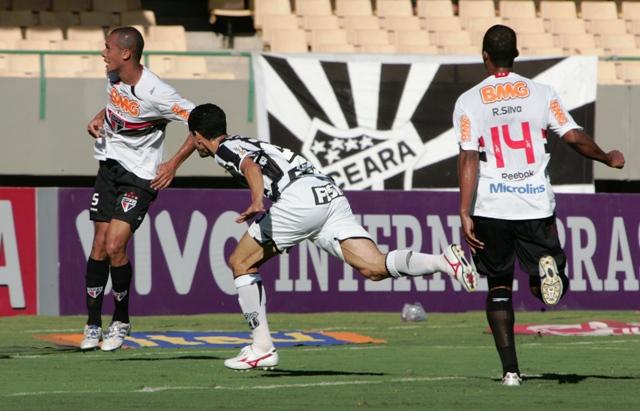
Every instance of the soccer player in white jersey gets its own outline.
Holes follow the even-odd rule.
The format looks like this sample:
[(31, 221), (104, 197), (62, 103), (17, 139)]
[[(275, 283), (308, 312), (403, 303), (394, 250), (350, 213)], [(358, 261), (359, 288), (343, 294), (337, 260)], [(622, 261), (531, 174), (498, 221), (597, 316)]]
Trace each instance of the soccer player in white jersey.
[[(348, 263), (369, 279), (376, 281), (404, 276), (420, 276), (437, 272), (445, 272), (461, 283), (467, 291), (473, 291), (477, 283), (477, 274), (465, 258), (459, 245), (449, 245), (442, 255), (434, 255), (405, 250), (394, 250), (386, 255), (381, 253), (369, 234), (357, 221), (353, 215), (349, 203), (332, 179), (320, 173), (304, 158), (288, 149), (250, 138), (227, 135), (225, 112), (211, 103), (195, 107), (188, 118), (189, 129), (201, 157), (214, 156), (216, 161), (251, 190), (251, 205), (236, 219), (240, 224), (257, 216), (229, 258), (229, 264), (234, 275), (240, 306), (253, 334), (253, 343), (242, 349), (239, 355), (225, 361), (225, 367), (237, 370), (275, 367), (278, 363), (278, 355), (271, 339), (266, 314), (266, 296), (258, 268), (270, 258), (307, 239), (312, 241), (324, 250)], [(267, 212), (264, 207), (263, 196), (270, 198), (273, 203)]]
[(134, 232), (142, 222), (151, 204), (157, 196), (157, 191), (168, 186), (172, 180), (178, 167), (196, 148), (189, 137), (172, 158), (161, 165), (166, 126), (171, 120), (185, 123), (194, 104), (184, 98), (140, 63), (144, 42), (140, 33), (133, 27), (121, 27), (113, 30), (108, 35), (102, 55), (105, 62), (108, 79), (107, 89), (108, 103), (88, 124), (88, 133), (95, 138), (94, 157), (100, 161), (90, 208), (90, 218), (94, 223), (94, 237), (86, 273), (86, 301), (88, 313), (81, 350), (96, 349), (103, 338), (101, 323), (102, 300), (109, 275), (111, 275), (115, 308), (112, 319), (101, 346), (105, 352), (119, 349), (131, 329), (128, 310), (129, 292), (132, 276), (132, 268), (126, 253), (126, 247)]
[(521, 76), (512, 71), (513, 61), (518, 55), (515, 31), (503, 25), (496, 25), (488, 29), (483, 39), (482, 57), (489, 76), (477, 85), (464, 93), (457, 100), (453, 115), (454, 130), (460, 147), (458, 162), (460, 193), (460, 213), (465, 239), (472, 248), (474, 261), (479, 273), (487, 277), (489, 290), (486, 302), (486, 314), (503, 367), (503, 385), (520, 385), (521, 381), (514, 341), (512, 291), (515, 256), (529, 276), (530, 292), (547, 305), (555, 305), (568, 289), (568, 280), (565, 274), (565, 255), (560, 245), (555, 222), (555, 201), (547, 170), (550, 155), (545, 132), (549, 127), (582, 156), (621, 169), (625, 163), (623, 154), (616, 150), (606, 153), (576, 124), (556, 93), (552, 88)]

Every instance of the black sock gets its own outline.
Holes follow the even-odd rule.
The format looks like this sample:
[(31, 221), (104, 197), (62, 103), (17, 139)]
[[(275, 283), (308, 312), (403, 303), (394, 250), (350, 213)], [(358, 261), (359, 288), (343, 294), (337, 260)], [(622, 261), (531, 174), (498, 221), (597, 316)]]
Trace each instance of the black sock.
[(512, 290), (505, 288), (496, 288), (489, 291), (486, 303), (486, 311), (487, 317), (501, 361), (503, 369), (503, 375), (508, 372), (514, 372), (519, 374), (519, 370), (515, 346), (514, 332), (513, 329), (515, 320), (512, 302)]
[(102, 325), (101, 316), (102, 305), (104, 294), (104, 289), (107, 283), (109, 274), (109, 260), (95, 260), (89, 257), (87, 264), (85, 280), (86, 290), (86, 303), (88, 315), (87, 325), (95, 325), (100, 327)]
[(129, 261), (125, 265), (117, 267), (111, 267), (111, 276), (112, 280), (115, 309), (113, 316), (113, 321), (119, 321), (125, 323), (130, 323), (128, 310), (129, 296), (129, 292), (132, 276), (132, 268)]

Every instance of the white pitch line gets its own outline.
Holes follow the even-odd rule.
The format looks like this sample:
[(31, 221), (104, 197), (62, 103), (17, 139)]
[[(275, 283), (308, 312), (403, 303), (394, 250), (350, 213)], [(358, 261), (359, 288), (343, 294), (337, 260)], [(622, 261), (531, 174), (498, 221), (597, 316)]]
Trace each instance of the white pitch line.
[(51, 391), (19, 392), (3, 395), (6, 397), (21, 397), (51, 395), (82, 394), (111, 394), (134, 393), (150, 393), (170, 391), (190, 391), (214, 389), (215, 390), (231, 390), (231, 391), (260, 389), (266, 390), (296, 388), (325, 387), (356, 385), (373, 385), (393, 383), (438, 382), (436, 381), (467, 380), (467, 377), (457, 376), (444, 376), (442, 377), (415, 377), (397, 378), (386, 380), (365, 380), (343, 381), (324, 381), (313, 383), (258, 385), (250, 386), (248, 385), (238, 386), (169, 386), (149, 387), (128, 391), (124, 390), (118, 391), (113, 390), (107, 391), (93, 391), (85, 390), (61, 391), (63, 390)]

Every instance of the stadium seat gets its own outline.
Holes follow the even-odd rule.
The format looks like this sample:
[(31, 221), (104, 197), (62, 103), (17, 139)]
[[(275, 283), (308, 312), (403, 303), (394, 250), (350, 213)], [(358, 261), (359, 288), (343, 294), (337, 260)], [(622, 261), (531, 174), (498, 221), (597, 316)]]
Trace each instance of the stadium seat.
[(492, 17), (496, 16), (495, 7), (493, 0), (459, 0), (459, 15), (461, 18), (476, 17)]
[(77, 50), (86, 51), (101, 50), (104, 46), (104, 45), (96, 47), (96, 44), (91, 42), (87, 40), (63, 40), (58, 43), (58, 50)]
[(178, 25), (156, 25), (154, 26), (149, 26), (147, 30), (147, 39), (154, 41), (171, 41), (175, 43), (178, 48), (175, 50), (186, 51), (186, 32), (184, 26)]
[(391, 44), (390, 37), (388, 32), (383, 30), (355, 30), (354, 35), (352, 40), (352, 44), (356, 45), (361, 47), (367, 45), (387, 45)]
[(598, 61), (598, 84), (613, 84), (617, 85), (624, 84), (624, 81), (620, 78), (618, 78), (616, 70), (616, 66), (615, 62), (611, 61)]
[(11, 50), (16, 49), (16, 45), (15, 44), (17, 40), (9, 40), (1, 39), (0, 42), (0, 49), (3, 50)]
[(547, 0), (542, 0), (540, 3), (540, 17), (546, 20), (553, 19), (575, 19), (578, 17), (577, 14), (576, 3), (573, 1), (563, 0), (559, 1)]
[(502, 20), (498, 17), (487, 16), (489, 17), (480, 17), (470, 18), (466, 20), (461, 20), (461, 23), (464, 30), (474, 33), (480, 32), (484, 33), (489, 28), (494, 25), (498, 24), (502, 24)]
[(44, 11), (51, 10), (52, 7), (51, 0), (13, 0), (11, 3), (11, 9), (14, 10)]
[(551, 48), (555, 47), (554, 39), (552, 34), (548, 33), (523, 33), (518, 35), (518, 46), (523, 48), (530, 49)]
[(404, 16), (406, 17), (413, 16), (413, 8), (410, 0), (377, 0), (376, 5), (376, 15), (383, 18), (395, 16), (396, 17)]
[(270, 44), (272, 40), (272, 35), (273, 31), (278, 30), (295, 30), (299, 28), (298, 23), (298, 18), (292, 14), (287, 15), (265, 15), (264, 17), (262, 29), (262, 36), (263, 40), (266, 44)]
[[(189, 79), (202, 79), (207, 78), (208, 74), (206, 59), (200, 56), (176, 56), (169, 59), (165, 59), (165, 67), (161, 70), (151, 69), (158, 74), (166, 78)], [(152, 56), (155, 57), (166, 57), (164, 56)]]
[(40, 40), (55, 41), (62, 41), (64, 37), (63, 31), (61, 27), (49, 26), (34, 26), (25, 28), (25, 39), (30, 40)]
[(355, 53), (356, 49), (354, 45), (350, 44), (321, 44), (316, 47), (313, 51), (317, 53)]
[(546, 22), (546, 26), (549, 32), (554, 34), (569, 33), (574, 33), (578, 34), (587, 32), (586, 27), (584, 20), (578, 19), (568, 19), (561, 18), (557, 19), (551, 19)]
[(564, 55), (563, 49), (559, 47), (531, 47), (533, 48), (526, 47), (522, 47), (518, 50), (520, 50), (522, 56), (560, 56)]
[(450, 0), (418, 0), (416, 5), (417, 9), (417, 16), (422, 18), (435, 17), (450, 17), (454, 16), (453, 8), (452, 4)]
[(26, 10), (21, 10), (17, 11), (0, 11), (0, 26), (19, 26), (23, 27), (32, 26), (36, 24), (36, 20), (35, 15), (32, 11)]
[(291, 5), (289, 0), (260, 0), (255, 2), (254, 21), (254, 25), (256, 29), (262, 28), (263, 24), (263, 19), (265, 15), (292, 15)]
[(402, 44), (396, 46), (397, 52), (405, 54), (438, 54), (438, 47), (431, 45), (414, 45)]
[(614, 34), (612, 35), (602, 35), (596, 37), (596, 44), (601, 47), (606, 51), (615, 49), (620, 50), (634, 50), (639, 52), (640, 55), (640, 50), (637, 50), (637, 46), (636, 41), (634, 36), (630, 34)]
[(47, 55), (45, 58), (45, 73), (46, 77), (69, 77), (71, 78), (79, 76), (80, 73), (88, 70), (88, 58), (78, 55)]
[(3, 75), (14, 77), (38, 77), (40, 73), (40, 59), (38, 55), (9, 55), (7, 58), (7, 71)]
[(421, 30), (421, 23), (419, 18), (414, 16), (390, 16), (380, 20), (381, 24), (385, 30), (394, 32), (398, 31), (407, 30)]
[(395, 45), (391, 44), (367, 44), (360, 46), (359, 52), (369, 54), (392, 54), (397, 52)]
[(91, 10), (92, 6), (91, 0), (52, 0), (52, 11), (65, 11), (78, 12)]
[(13, 44), (14, 41), (23, 39), (22, 31), (20, 27), (0, 27), (0, 39), (8, 43)]
[(85, 26), (97, 26), (106, 27), (117, 26), (120, 24), (119, 17), (115, 14), (109, 12), (101, 11), (86, 11), (84, 12), (80, 12), (79, 15), (80, 25)]
[(420, 46), (428, 46), (434, 49), (434, 53), (437, 52), (437, 48), (431, 43), (430, 37), (428, 32), (423, 30), (408, 30), (406, 31), (401, 31), (397, 33), (394, 38), (394, 42), (396, 46), (399, 50), (409, 46), (413, 47)]
[(105, 64), (101, 56), (91, 55), (85, 55), (81, 56), (86, 60), (86, 66), (85, 71), (78, 73), (78, 76), (84, 78), (99, 78), (104, 79), (106, 76), (106, 69)]
[(104, 44), (105, 39), (105, 35), (104, 31), (102, 27), (90, 26), (73, 26), (67, 29), (67, 40), (84, 40), (92, 42), (93, 44), (100, 43)]
[(372, 16), (373, 14), (372, 4), (371, 4), (370, 0), (336, 0), (335, 14), (342, 17), (353, 16)]
[(503, 0), (499, 2), (499, 9), (500, 17), (504, 19), (507, 18), (536, 18), (536, 8), (533, 0)]
[(617, 77), (623, 79), (624, 83), (631, 84), (636, 84), (640, 83), (640, 61), (621, 61), (616, 63), (616, 69)]
[(430, 32), (443, 31), (457, 31), (462, 30), (461, 20), (456, 16), (441, 16), (439, 17), (429, 17), (423, 20), (422, 21), (421, 28)]
[(439, 47), (450, 46), (471, 46), (471, 42), (470, 33), (466, 31), (453, 31), (451, 32), (440, 32), (430, 33), (430, 37), (431, 43)]
[(597, 47), (593, 35), (586, 33), (562, 33), (564, 34), (555, 35), (554, 40), (557, 47), (562, 47), (565, 51), (572, 55), (577, 54), (584, 54), (580, 52), (580, 50), (589, 49), (596, 49)]
[[(93, 0), (92, 5), (92, 10), (94, 11), (114, 13), (120, 13), (126, 11), (134, 9), (129, 8), (133, 5), (129, 3), (129, 0)], [(139, 9), (139, 7), (136, 8)]]
[(622, 18), (626, 21), (636, 20), (640, 20), (640, 2), (636, 1), (623, 1), (621, 5)]
[(347, 38), (349, 43), (355, 43), (355, 31), (360, 30), (377, 30), (381, 29), (380, 23), (380, 19), (374, 16), (350, 16), (345, 18), (344, 19), (344, 27), (347, 33)]
[(295, 14), (299, 16), (332, 16), (333, 14), (330, 0), (296, 0), (295, 5)]
[(626, 26), (623, 21), (619, 20), (608, 20), (592, 20), (586, 23), (588, 33), (589, 32), (595, 35), (612, 34), (626, 34), (627, 32)]
[(300, 29), (276, 29), (272, 31), (270, 47), (271, 52), (290, 53), (305, 53), (308, 51), (308, 47), (306, 37), (306, 33)]
[(582, 1), (580, 4), (581, 16), (583, 20), (600, 20), (605, 19), (614, 20), (618, 20), (618, 15), (616, 3), (612, 1)]
[(513, 18), (505, 19), (504, 23), (515, 30), (518, 35), (525, 33), (545, 33), (545, 28), (544, 21), (540, 18)]
[(148, 68), (154, 72), (154, 73), (162, 76), (164, 73), (174, 71), (175, 61), (176, 56), (168, 55), (150, 55), (148, 58)]
[(130, 26), (137, 25), (145, 27), (145, 28), (152, 25), (156, 25), (156, 17), (154, 11), (150, 10), (134, 10), (120, 13), (120, 24), (124, 26)]
[(78, 15), (68, 11), (40, 11), (39, 14), (39, 25), (46, 26), (56, 26), (64, 28), (80, 24), (79, 23)]
[(330, 16), (320, 15), (308, 15), (303, 17), (303, 28), (306, 30), (317, 30), (340, 29), (340, 22), (337, 16), (329, 15)]
[(446, 46), (438, 46), (438, 54), (447, 55), (458, 55), (475, 56), (479, 56), (481, 52), (480, 48), (474, 46), (460, 45), (448, 45)]
[(328, 46), (340, 46), (350, 44), (348, 40), (348, 35), (346, 30), (339, 29), (337, 30), (316, 30), (312, 32), (311, 48), (313, 51), (322, 50), (327, 51)]
[(59, 47), (58, 42), (54, 41), (50, 41), (45, 39), (27, 39), (23, 40), (15, 40), (14, 47), (19, 50), (57, 50)]

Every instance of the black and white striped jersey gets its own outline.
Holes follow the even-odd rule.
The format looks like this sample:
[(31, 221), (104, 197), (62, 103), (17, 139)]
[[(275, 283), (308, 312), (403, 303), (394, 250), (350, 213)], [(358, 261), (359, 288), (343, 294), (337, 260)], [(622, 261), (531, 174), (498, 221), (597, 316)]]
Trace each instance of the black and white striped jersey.
[(277, 201), (282, 191), (293, 181), (301, 176), (314, 175), (324, 178), (328, 178), (316, 171), (312, 164), (303, 157), (288, 149), (273, 145), (263, 141), (237, 135), (233, 135), (226, 138), (221, 142), (215, 155), (215, 160), (243, 185), (248, 186), (247, 180), (240, 170), (240, 166), (245, 157), (249, 157), (261, 168), (264, 180), (264, 195), (273, 201)]

